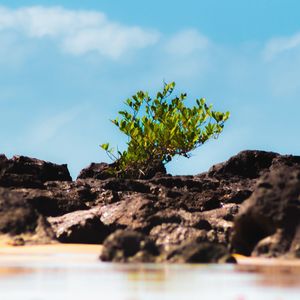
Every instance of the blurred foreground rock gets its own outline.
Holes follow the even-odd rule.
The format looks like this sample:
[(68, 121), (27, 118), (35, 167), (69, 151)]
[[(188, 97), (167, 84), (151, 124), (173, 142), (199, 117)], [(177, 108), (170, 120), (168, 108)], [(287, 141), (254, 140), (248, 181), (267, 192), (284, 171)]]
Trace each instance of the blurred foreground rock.
[(285, 159), (279, 158), (275, 160), (269, 172), (260, 178), (252, 195), (243, 205), (241, 210), (235, 221), (234, 230), (232, 240), (232, 246), (235, 251), (247, 255), (273, 257), (277, 257), (283, 255), (300, 258), (300, 157), (290, 157)]
[(105, 261), (132, 262), (159, 262), (163, 261), (180, 263), (187, 262), (230, 262), (235, 261), (229, 253), (235, 251), (246, 255), (300, 257), (299, 195), (300, 185), (300, 157), (292, 156), (283, 156), (272, 152), (256, 151), (243, 151), (225, 162), (214, 166), (207, 172), (193, 176), (173, 176), (166, 174), (165, 169), (157, 166), (149, 171), (144, 179), (117, 178), (113, 177), (106, 163), (93, 164), (81, 171), (78, 179), (73, 182), (65, 165), (59, 165), (25, 157), (15, 157), (8, 160), (4, 155), (0, 156), (0, 238), (6, 241), (10, 239), (12, 244), (61, 242), (66, 243), (103, 243), (104, 247), (100, 258)]

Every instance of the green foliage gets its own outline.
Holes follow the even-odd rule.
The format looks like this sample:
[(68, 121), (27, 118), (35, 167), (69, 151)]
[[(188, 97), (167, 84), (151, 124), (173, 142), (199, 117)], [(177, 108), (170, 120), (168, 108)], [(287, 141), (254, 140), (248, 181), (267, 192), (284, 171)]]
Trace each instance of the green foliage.
[(150, 98), (147, 92), (140, 91), (125, 101), (127, 109), (118, 112), (121, 119), (117, 118), (112, 121), (120, 130), (128, 136), (127, 150), (120, 152), (116, 155), (108, 143), (100, 145), (106, 151), (110, 157), (116, 160), (117, 171), (125, 172), (130, 169), (138, 170), (142, 172), (145, 167), (153, 161), (159, 161), (166, 165), (176, 155), (190, 157), (190, 152), (203, 144), (210, 138), (217, 138), (222, 131), (225, 122), (229, 117), (229, 112), (224, 113), (211, 110), (213, 106), (208, 106), (203, 98), (196, 100), (196, 105), (190, 108), (184, 105), (187, 94), (183, 93), (178, 96), (171, 97), (176, 84), (173, 82), (168, 84), (166, 83), (162, 91), (158, 92), (154, 98)]

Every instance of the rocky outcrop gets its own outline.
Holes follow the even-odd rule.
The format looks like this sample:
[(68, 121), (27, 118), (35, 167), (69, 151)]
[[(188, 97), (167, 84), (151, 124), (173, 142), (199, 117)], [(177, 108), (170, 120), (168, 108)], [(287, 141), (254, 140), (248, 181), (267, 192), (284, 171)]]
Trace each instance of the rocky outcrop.
[(11, 159), (7, 159), (5, 155), (0, 155), (0, 186), (9, 187), (39, 188), (43, 188), (43, 183), (50, 181), (70, 181), (72, 180), (66, 165), (58, 165), (40, 160), (26, 157), (22, 156), (15, 156)]
[(167, 254), (167, 261), (174, 263), (236, 263), (235, 259), (230, 253), (228, 248), (224, 245), (218, 243), (204, 242), (200, 242), (196, 240), (192, 242), (187, 242), (176, 248), (174, 250)]
[(12, 190), (0, 187), (0, 232), (6, 241), (5, 236), (10, 236), (9, 242), (13, 244), (36, 243), (51, 243), (55, 238), (55, 236), (50, 225), (46, 219), (46, 217), (38, 213), (29, 203), (24, 196), (24, 192), (17, 190)]
[(103, 261), (118, 262), (153, 262), (188, 263), (208, 263), (229, 262), (234, 263), (236, 261), (225, 246), (217, 243), (205, 242), (198, 240), (189, 241), (189, 239), (178, 246), (169, 251), (161, 251), (153, 239), (139, 232), (128, 230), (118, 230), (109, 236), (103, 243), (103, 249), (100, 258)]
[(260, 178), (252, 195), (244, 204), (236, 220), (232, 240), (232, 246), (235, 251), (246, 255), (274, 257), (283, 255), (298, 256), (300, 247), (300, 181), (300, 159), (293, 157), (285, 157), (287, 158), (275, 161), (269, 172)]
[[(77, 179), (84, 179), (89, 178), (100, 179), (104, 179), (111, 178), (116, 176), (118, 172), (116, 171), (117, 167), (117, 162), (111, 164), (103, 163), (91, 163), (88, 167), (83, 169), (78, 176)], [(155, 160), (148, 163), (143, 167), (143, 171), (133, 168), (127, 170), (126, 173), (122, 172), (119, 177), (127, 178), (149, 179), (155, 176), (155, 177), (166, 175), (166, 170), (164, 164), (160, 161)]]
[(61, 188), (56, 190), (48, 186), (50, 181), (55, 181), (58, 183), (66, 184), (72, 180), (66, 165), (58, 165), (40, 160), (21, 156), (15, 156), (11, 159), (6, 158), (4, 155), (0, 155), (0, 232), (3, 236), (7, 236), (11, 237), (11, 243), (15, 244), (32, 243), (48, 243), (55, 240), (55, 235), (50, 224), (47, 220), (47, 216), (55, 211), (63, 213), (72, 207), (77, 210), (80, 205), (73, 205), (74, 198), (68, 197), (71, 202), (66, 200), (66, 198), (61, 196)]
[(57, 241), (67, 243), (103, 243), (104, 249), (101, 258), (106, 261), (116, 261), (129, 262), (133, 261), (204, 262), (232, 261), (229, 250), (249, 255), (286, 256), (300, 257), (299, 204), (299, 174), (300, 158), (295, 156), (283, 156), (272, 152), (256, 151), (243, 151), (225, 162), (214, 166), (207, 172), (193, 176), (173, 176), (166, 174), (165, 169), (158, 165), (148, 167), (150, 171), (136, 179), (131, 176), (119, 178), (112, 173), (108, 164), (92, 164), (81, 172), (76, 180), (72, 182), (66, 166), (23, 157), (8, 159), (4, 156), (0, 156), (0, 233), (15, 240), (22, 239), (24, 243)]
[(267, 171), (273, 163), (274, 159), (280, 157), (284, 157), (278, 154), (273, 152), (259, 151), (253, 151), (247, 150), (241, 152), (235, 156), (231, 157), (228, 161), (218, 164), (212, 167), (209, 171), (209, 175), (219, 178), (226, 177), (239, 177), (253, 179), (258, 178), (263, 172)]
[(91, 163), (90, 165), (82, 170), (81, 171), (77, 178), (80, 179), (92, 178), (95, 179), (100, 179), (100, 180), (109, 178), (113, 177), (113, 175), (111, 169), (111, 165), (110, 165), (106, 163)]
[(141, 233), (129, 230), (118, 230), (113, 233), (104, 241), (102, 253), (101, 253), (100, 257), (102, 261), (117, 262), (155, 262), (159, 255), (158, 249), (153, 241)]
[(97, 207), (96, 209), (84, 210), (75, 211), (61, 216), (55, 217), (49, 217), (48, 219), (53, 229), (56, 234), (56, 238), (63, 243), (77, 243), (98, 244), (102, 243), (105, 238), (113, 231), (110, 227), (106, 225), (100, 220)]

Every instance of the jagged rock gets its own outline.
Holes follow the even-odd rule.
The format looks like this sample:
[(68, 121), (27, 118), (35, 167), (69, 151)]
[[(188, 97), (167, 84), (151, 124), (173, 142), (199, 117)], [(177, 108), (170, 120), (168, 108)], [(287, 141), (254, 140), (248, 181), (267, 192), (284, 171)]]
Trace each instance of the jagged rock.
[(276, 163), (271, 167), (270, 172), (261, 177), (252, 195), (243, 205), (235, 222), (233, 238), (232, 239), (232, 247), (238, 252), (247, 255), (251, 255), (280, 256), (296, 250), (299, 245), (300, 201), (300, 164), (298, 164), (299, 159), (293, 159), (294, 165), (290, 164), (291, 158), (287, 157), (274, 162)]
[(79, 175), (78, 175), (77, 179), (86, 179), (88, 178), (99, 179), (101, 180), (109, 178), (114, 177), (114, 176), (111, 170), (112, 165), (105, 163), (91, 163), (89, 166), (80, 171)]
[[(64, 242), (100, 242), (110, 232), (119, 229), (135, 230), (150, 235), (157, 240), (157, 245), (165, 251), (182, 244), (187, 239), (191, 240), (196, 237), (201, 237), (206, 240), (223, 243), (228, 242), (234, 216), (238, 210), (239, 204), (252, 193), (252, 189), (255, 182), (251, 179), (243, 178), (239, 181), (228, 178), (216, 178), (206, 173), (195, 176), (171, 176), (166, 174), (165, 169), (158, 165), (154, 168), (154, 164), (148, 168), (155, 171), (149, 179), (117, 178), (104, 175), (110, 165), (106, 164), (93, 164), (87, 168), (83, 170), (75, 182), (65, 181), (44, 181), (36, 175), (35, 179), (42, 184), (40, 188), (18, 187), (12, 187), (21, 192), (23, 201), (39, 216), (48, 217), (57, 238)], [(95, 208), (98, 212), (97, 216), (91, 216), (91, 213)], [(170, 235), (163, 233), (162, 228), (168, 228)], [(100, 234), (95, 236), (98, 229)], [(163, 243), (169, 239), (170, 243)], [(18, 176), (22, 176), (22, 172)]]
[(28, 243), (49, 243), (54, 239), (54, 235), (50, 226), (46, 219), (35, 210), (24, 198), (24, 193), (21, 192), (0, 187), (0, 232), (1, 234), (10, 236)]
[(147, 181), (138, 180), (126, 179), (114, 178), (112, 179), (106, 180), (102, 182), (102, 188), (106, 190), (118, 191), (127, 192), (125, 191), (135, 192), (146, 193), (150, 193), (150, 187)]
[(89, 209), (91, 210), (77, 211), (66, 214), (62, 216), (56, 217), (49, 217), (48, 220), (52, 227), (55, 233), (58, 240), (63, 243), (81, 243), (98, 244), (102, 243), (105, 238), (111, 233), (112, 229), (101, 222), (99, 213), (98, 209)]
[(80, 210), (89, 209), (89, 207), (86, 203), (89, 199), (82, 195), (81, 194), (81, 188), (74, 184), (69, 182), (51, 182), (51, 184), (45, 183), (43, 189), (22, 188), (6, 189), (16, 193), (24, 205), (29, 206), (35, 209), (36, 213), (40, 214), (44, 216), (57, 216), (65, 214), (74, 211)]
[(218, 164), (212, 167), (209, 171), (209, 176), (216, 177), (229, 177), (236, 176), (248, 178), (252, 179), (257, 178), (267, 169), (271, 166), (273, 159), (279, 156), (279, 154), (273, 152), (259, 151), (253, 151), (247, 150), (243, 151), (232, 157), (227, 161), (223, 163)]
[(118, 230), (112, 234), (104, 241), (102, 251), (100, 257), (101, 261), (116, 262), (154, 262), (159, 253), (157, 248), (153, 242), (144, 235), (138, 232), (127, 230)]
[(118, 230), (109, 236), (104, 242), (102, 251), (100, 257), (101, 261), (118, 262), (160, 262), (183, 263), (206, 263), (229, 262), (235, 262), (235, 260), (230, 254), (227, 248), (223, 245), (215, 243), (203, 242), (199, 242), (200, 239), (191, 241), (186, 241), (180, 246), (177, 245), (167, 252), (165, 248), (160, 252), (151, 239), (140, 233), (134, 231), (124, 230)]
[(130, 178), (141, 179), (148, 179), (161, 176), (166, 175), (166, 171), (165, 167), (163, 163), (159, 161), (152, 161), (151, 163), (147, 163), (145, 167), (141, 170), (133, 168), (127, 170), (126, 173), (121, 173), (123, 172), (117, 170), (117, 162), (111, 164), (103, 163), (92, 163), (81, 171), (77, 179), (85, 179), (89, 178), (98, 179), (102, 180), (115, 177), (119, 174), (121, 178), (125, 178), (130, 179)]
[(94, 196), (90, 194), (90, 190), (86, 185), (82, 185), (78, 183), (68, 182), (63, 182), (54, 181), (50, 182), (46, 182), (44, 185), (44, 189), (27, 189), (26, 198), (29, 203), (40, 213), (45, 216), (59, 216), (73, 211), (89, 209), (87, 202), (91, 200)]
[(37, 225), (38, 214), (24, 199), (22, 193), (3, 188), (0, 188), (0, 231), (3, 233), (19, 234), (23, 232), (33, 232)]
[[(214, 166), (207, 172), (194, 176), (172, 176), (167, 174), (162, 164), (149, 164), (149, 169), (137, 174), (135, 170), (123, 177), (114, 177), (109, 168), (113, 165), (105, 164), (92, 164), (81, 172), (76, 181), (72, 182), (66, 165), (57, 165), (35, 159), (20, 157), (7, 159), (4, 155), (0, 156), (0, 234), (12, 236), (16, 245), (31, 241), (58, 240), (62, 242), (91, 243), (101, 243), (105, 238), (108, 244), (107, 260), (132, 261), (144, 261), (195, 262), (201, 260), (218, 261), (225, 245), (229, 246), (232, 240), (232, 248), (244, 254), (278, 256), (286, 254), (296, 258), (300, 256), (299, 193), (299, 180), (300, 157), (280, 155), (272, 152), (256, 151), (242, 151), (225, 162)], [(137, 253), (129, 256), (126, 254), (127, 240), (135, 240)], [(143, 248), (145, 244), (153, 244), (159, 255)], [(207, 256), (209, 251), (220, 254), (220, 256)]]
[(196, 240), (192, 242), (188, 242), (172, 251), (167, 255), (167, 261), (174, 263), (217, 263), (222, 262), (232, 263), (236, 262), (234, 258), (223, 244), (204, 242), (200, 242)]
[(32, 158), (21, 156), (15, 156), (11, 159), (7, 159), (5, 155), (0, 155), (0, 186), (7, 187), (15, 187), (38, 188), (42, 188), (44, 182), (49, 181), (70, 181), (72, 180), (66, 165), (59, 165)]
[(153, 214), (155, 210), (154, 204), (151, 200), (138, 196), (131, 196), (133, 197), (116, 203), (101, 207), (101, 221), (108, 226), (112, 226), (116, 228), (125, 228), (142, 232), (146, 233), (149, 229), (151, 224), (149, 219)]
[(300, 225), (298, 225), (295, 230), (294, 233), (293, 239), (290, 246), (289, 251), (289, 256), (291, 256), (293, 258), (300, 258)]
[[(141, 172), (139, 169), (139, 178), (142, 179), (150, 179), (154, 177), (166, 176), (166, 169), (164, 165), (161, 161), (157, 160), (153, 160), (155, 161), (148, 162)], [(133, 170), (131, 176), (134, 177), (135, 171), (137, 170)]]
[(208, 241), (207, 230), (203, 229), (199, 229), (192, 227), (187, 227), (173, 223), (163, 223), (163, 224), (156, 226), (151, 229), (150, 234), (151, 239), (155, 241), (156, 245), (160, 248), (161, 251), (165, 252), (169, 252), (176, 248), (180, 245), (184, 244), (188, 241), (198, 240), (204, 241)]

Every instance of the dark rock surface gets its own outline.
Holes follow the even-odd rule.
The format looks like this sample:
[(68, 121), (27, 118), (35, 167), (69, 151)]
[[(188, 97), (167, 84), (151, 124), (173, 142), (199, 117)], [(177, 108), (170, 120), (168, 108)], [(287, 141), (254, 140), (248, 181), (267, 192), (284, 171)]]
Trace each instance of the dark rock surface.
[(263, 172), (268, 170), (272, 164), (274, 159), (281, 156), (278, 154), (273, 152), (257, 151), (253, 151), (247, 150), (239, 153), (235, 156), (231, 157), (228, 161), (216, 165), (212, 167), (209, 171), (209, 175), (212, 176), (221, 178), (225, 176), (236, 176), (248, 178), (252, 179), (254, 178), (258, 178)]
[(91, 163), (90, 165), (82, 170), (81, 171), (77, 178), (78, 179), (94, 178), (95, 179), (106, 179), (112, 177), (114, 177), (113, 176), (109, 170), (110, 170), (110, 165), (106, 163)]
[(173, 250), (161, 252), (154, 242), (154, 240), (139, 232), (130, 230), (118, 230), (106, 238), (103, 244), (103, 249), (100, 258), (102, 261), (123, 262), (160, 262), (183, 263), (203, 263), (236, 262), (229, 252), (228, 248), (218, 243), (204, 242), (200, 240), (188, 240), (184, 242), (179, 246), (173, 248)]
[(300, 249), (299, 231), (300, 219), (300, 162), (290, 164), (288, 159), (278, 164), (271, 167), (270, 172), (261, 177), (253, 193), (243, 206), (240, 213), (236, 219), (234, 233), (232, 239), (232, 246), (237, 252), (248, 255), (275, 257), (285, 254), (289, 254), (293, 256), (297, 256), (297, 249)]
[(159, 252), (154, 242), (143, 234), (135, 231), (129, 230), (118, 230), (113, 233), (104, 241), (102, 253), (101, 253), (100, 257), (102, 261), (123, 262), (154, 262), (158, 256)]
[(232, 157), (227, 161), (214, 166), (207, 172), (193, 176), (173, 176), (166, 174), (165, 169), (160, 166), (149, 166), (149, 172), (138, 179), (128, 178), (115, 178), (108, 169), (110, 165), (104, 163), (91, 165), (82, 170), (76, 181), (71, 181), (66, 165), (57, 165), (35, 159), (20, 157), (7, 159), (4, 155), (0, 156), (0, 233), (13, 239), (23, 238), (24, 243), (55, 241), (67, 243), (104, 243), (104, 249), (101, 258), (106, 261), (122, 261), (215, 262), (232, 260), (227, 249), (248, 255), (284, 256), (300, 257), (299, 195), (300, 183), (300, 157), (292, 156), (283, 156), (272, 152), (256, 151), (243, 151)]
[(96, 209), (84, 210), (75, 211), (61, 216), (55, 217), (49, 217), (48, 220), (56, 234), (58, 240), (63, 243), (81, 243), (98, 244), (102, 243), (105, 238), (112, 232), (112, 229), (101, 222), (99, 217), (98, 210), (96, 207)]
[[(78, 179), (94, 178), (95, 179), (105, 179), (115, 177), (116, 172), (115, 169), (117, 162), (111, 164), (103, 163), (92, 163), (81, 171), (77, 178)], [(154, 177), (166, 175), (166, 170), (164, 164), (161, 162), (156, 160), (149, 163), (147, 163), (143, 170), (144, 171), (133, 169), (127, 170), (126, 174), (122, 174), (122, 178), (127, 178), (149, 179)]]
[(11, 159), (7, 159), (5, 155), (0, 155), (0, 186), (9, 187), (39, 188), (43, 188), (43, 183), (49, 181), (71, 181), (72, 179), (67, 168), (67, 165), (59, 165), (55, 164), (32, 158), (21, 156), (15, 156)]
[(45, 217), (37, 212), (27, 201), (22, 190), (12, 190), (0, 187), (0, 235), (4, 236), (8, 235), (12, 237), (10, 243), (15, 244), (15, 240), (22, 241), (21, 244), (26, 243), (49, 243), (54, 240), (55, 236), (51, 227)]
[(218, 243), (204, 242), (200, 242), (196, 240), (195, 241), (186, 243), (167, 254), (167, 261), (174, 263), (235, 263), (236, 261), (234, 257), (230, 253), (228, 249), (223, 245)]
[[(76, 200), (72, 196), (66, 202), (66, 195), (62, 196), (61, 190), (63, 185), (73, 183), (66, 165), (59, 165), (32, 158), (21, 156), (15, 156), (11, 159), (6, 158), (4, 155), (0, 155), (0, 234), (3, 236), (9, 236), (13, 245), (15, 240), (22, 241), (22, 243), (47, 243), (55, 241), (55, 235), (50, 224), (47, 220), (47, 216), (54, 212), (62, 214), (70, 210), (75, 210), (82, 206), (82, 204), (73, 205)], [(61, 186), (55, 190), (48, 185), (52, 181)]]

